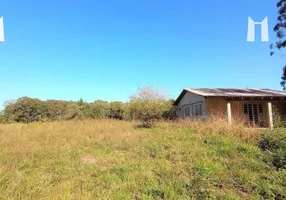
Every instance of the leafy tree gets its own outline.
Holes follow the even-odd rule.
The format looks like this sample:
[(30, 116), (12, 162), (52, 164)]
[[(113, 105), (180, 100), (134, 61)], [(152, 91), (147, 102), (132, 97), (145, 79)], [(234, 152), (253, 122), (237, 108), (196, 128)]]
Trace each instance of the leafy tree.
[(0, 111), (0, 123), (5, 123), (6, 121), (4, 115), (4, 111)]
[(77, 101), (77, 103), (80, 107), (81, 106), (85, 105), (86, 103), (81, 97), (79, 101)]
[(81, 111), (84, 118), (94, 118), (94, 113), (92, 107), (93, 106), (89, 103), (88, 103), (81, 98), (78, 102), (77, 100), (77, 103)]
[(282, 79), (280, 83), (283, 88), (284, 92), (286, 89), (286, 66), (284, 66), (283, 69), (283, 71), (281, 79)]
[(113, 119), (118, 119), (122, 120), (124, 118), (126, 111), (126, 106), (123, 102), (117, 101), (113, 102), (111, 102), (110, 105), (110, 110), (109, 117)]
[(7, 104), (6, 105), (4, 112), (4, 119), (9, 122), (14, 122), (12, 121), (18, 122), (22, 122), (26, 123), (35, 121), (39, 121), (42, 117), (43, 110), (45, 109), (44, 105), (41, 102), (41, 100), (27, 97), (23, 97), (18, 99), (15, 103), (11, 103)]
[(65, 113), (67, 108), (68, 103), (67, 101), (53, 100), (48, 100), (42, 103), (45, 104), (45, 108), (46, 108), (44, 115), (44, 118), (46, 118), (50, 121), (59, 120), (63, 120), (64, 118)]
[(92, 116), (93, 118), (102, 119), (108, 118), (109, 114), (109, 103), (107, 101), (98, 100), (94, 101), (91, 105), (92, 112)]
[(174, 99), (171, 99), (165, 102), (166, 104), (166, 108), (168, 108), (164, 111), (163, 116), (164, 119), (173, 120), (177, 118), (177, 107), (173, 105), (175, 101)]
[(1, 115), (0, 123), (11, 122), (13, 122), (12, 118), (11, 114), (12, 116), (12, 105), (16, 103), (16, 100), (8, 100), (4, 102), (3, 105), (5, 109), (2, 112), (1, 110), (0, 117)]
[(168, 104), (166, 102), (167, 96), (158, 90), (148, 87), (144, 87), (146, 88), (140, 88), (135, 95), (132, 96), (130, 102), (130, 113), (133, 119), (138, 119), (141, 121), (141, 125), (148, 128), (154, 126), (154, 124), (157, 120), (162, 119), (163, 113), (167, 111), (169, 108)]
[(40, 101), (42, 100), (26, 97), (19, 98), (16, 101), (12, 100), (4, 102), (4, 109), (0, 114), (0, 123), (13, 122), (22, 122), (27, 123), (37, 121), (48, 121), (78, 119), (90, 118), (95, 119), (95, 118), (100, 119), (110, 118), (115, 119), (133, 119), (140, 120), (143, 126), (152, 126), (156, 120), (163, 118), (168, 119), (173, 119), (173, 100), (166, 101), (166, 96), (157, 90), (150, 88), (143, 88), (138, 91), (131, 99), (128, 103), (117, 101), (109, 103), (107, 101), (97, 100), (92, 103), (88, 103), (82, 99), (78, 101), (64, 101), (54, 100)]
[(83, 118), (83, 114), (81, 110), (79, 105), (75, 103), (69, 103), (66, 108), (64, 115), (64, 119), (68, 120), (73, 119), (81, 119)]
[[(280, 50), (286, 47), (285, 33), (286, 23), (286, 0), (279, 0), (277, 4), (278, 12), (277, 22), (275, 26), (274, 27), (274, 31), (276, 34), (278, 40), (275, 44), (271, 44), (270, 48), (272, 49), (275, 48), (279, 50)], [(284, 92), (286, 89), (286, 64), (283, 68), (283, 71), (281, 79), (282, 79), (280, 83), (283, 88)], [(274, 54), (274, 51), (273, 51), (269, 54), (272, 55)]]
[(86, 103), (82, 105), (81, 104), (80, 108), (85, 118), (93, 119), (94, 117), (94, 111), (91, 104), (90, 103)]

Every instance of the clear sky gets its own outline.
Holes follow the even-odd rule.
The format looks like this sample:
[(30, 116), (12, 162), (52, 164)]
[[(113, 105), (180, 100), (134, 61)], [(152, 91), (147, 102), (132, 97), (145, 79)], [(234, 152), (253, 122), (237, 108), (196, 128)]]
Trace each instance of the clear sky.
[[(276, 20), (277, 14), (276, 1), (246, 0), (248, 1), (210, 0), (102, 0), (0, 0), (0, 16), (4, 16), (5, 42), (0, 44), (0, 104), (5, 100), (26, 96), (44, 99), (78, 100), (80, 97), (89, 102), (99, 99), (110, 101), (115, 100), (127, 101), (129, 97), (139, 86), (152, 86), (160, 88), (169, 94), (171, 98), (176, 98), (183, 88), (190, 87), (194, 88), (199, 87), (269, 88), (282, 90), (279, 84), (283, 66), (286, 62), (286, 57), (269, 55), (269, 44), (275, 41), (275, 36), (272, 30)], [(261, 21), (268, 15), (269, 23), (270, 43), (261, 43), (260, 38), (260, 27), (257, 25), (256, 42), (250, 43), (246, 41), (248, 16), (251, 16), (254, 21)]]

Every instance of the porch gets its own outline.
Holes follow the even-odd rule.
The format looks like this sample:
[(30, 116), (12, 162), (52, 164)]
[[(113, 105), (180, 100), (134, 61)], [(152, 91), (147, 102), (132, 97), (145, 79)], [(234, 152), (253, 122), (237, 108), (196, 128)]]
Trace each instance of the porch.
[(236, 120), (244, 122), (246, 126), (267, 127), (274, 129), (274, 120), (279, 116), (281, 120), (285, 126), (286, 118), (286, 99), (280, 98), (249, 98), (233, 97), (231, 98), (226, 98), (222, 99), (218, 98), (210, 98), (206, 99), (206, 106), (208, 114), (216, 112), (220, 112), (224, 113), (227, 117), (229, 124)]

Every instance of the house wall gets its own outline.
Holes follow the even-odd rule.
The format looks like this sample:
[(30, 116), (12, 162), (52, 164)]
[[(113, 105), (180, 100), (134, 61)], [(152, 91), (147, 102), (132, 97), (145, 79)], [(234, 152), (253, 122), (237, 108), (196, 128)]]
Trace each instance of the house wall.
[[(273, 106), (273, 111), (275, 114), (274, 110), (276, 110), (277, 114), (281, 117), (285, 124), (286, 124), (286, 100), (250, 100), (246, 101), (244, 100), (240, 100), (236, 101), (232, 100), (233, 101), (229, 101), (231, 105), (232, 118), (235, 120), (243, 120), (245, 119), (244, 112), (244, 104), (262, 104), (263, 110), (263, 114), (261, 115), (266, 126), (270, 126), (269, 125), (268, 102), (271, 102)], [(218, 116), (227, 118), (227, 101), (222, 99), (216, 99), (206, 98), (205, 103), (206, 101), (206, 112), (208, 116), (211, 115), (218, 115)]]
[[(278, 114), (281, 118), (281, 119), (284, 123), (285, 126), (286, 124), (286, 100), (275, 100), (277, 101), (272, 101), (273, 107), (273, 114), (276, 115)], [(274, 117), (275, 119), (275, 116)]]
[[(196, 105), (201, 105), (201, 112), (202, 110), (201, 116), (206, 117), (204, 116), (216, 115), (227, 118), (227, 102), (230, 102), (231, 106), (232, 118), (235, 120), (245, 120), (244, 109), (244, 104), (261, 104), (263, 109), (263, 113), (259, 115), (261, 119), (265, 124), (267, 126), (269, 126), (268, 105), (268, 101), (272, 102), (273, 108), (273, 112), (278, 114), (286, 124), (286, 100), (232, 100), (228, 101), (223, 99), (215, 98), (210, 98), (212, 97), (207, 98), (187, 91), (181, 100), (178, 105), (178, 114), (179, 118), (183, 119), (195, 117), (194, 114), (194, 109)], [(190, 112), (189, 115), (186, 115), (185, 110), (186, 106), (190, 108)]]
[[(214, 115), (227, 118), (227, 103), (230, 102), (231, 106), (231, 110), (232, 118), (235, 120), (243, 120), (244, 118), (244, 104), (251, 103), (264, 104), (264, 102), (250, 101), (237, 101), (231, 100), (233, 101), (227, 101), (223, 99), (213, 99), (209, 98), (211, 99), (206, 99), (206, 107), (207, 115)], [(266, 105), (263, 105), (263, 110), (265, 110), (264, 114), (265, 113), (267, 108)]]
[[(223, 99), (215, 99), (207, 98), (206, 101), (206, 112), (208, 116), (215, 116), (227, 119), (227, 101)], [(243, 105), (241, 105), (241, 102), (237, 101), (232, 101), (231, 104), (231, 111), (232, 117), (234, 120), (238, 120), (242, 117), (244, 116), (243, 113)]]
[(216, 99), (206, 98), (206, 112), (208, 116), (211, 115), (227, 116), (227, 102), (225, 100), (221, 99)]
[[(205, 98), (199, 95), (194, 94), (190, 92), (186, 92), (182, 99), (181, 100), (178, 105), (178, 117), (181, 119), (190, 118), (194, 117), (195, 107), (197, 105), (201, 105), (202, 116), (206, 116), (206, 109), (205, 102)], [(185, 108), (188, 107), (189, 107), (190, 111), (190, 115), (185, 115)]]
[(244, 115), (244, 104), (250, 104), (248, 103), (255, 104), (262, 104), (263, 108), (263, 121), (264, 119), (265, 123), (268, 123), (268, 117), (267, 102), (269, 101), (262, 101), (248, 100), (250, 101), (238, 100), (240, 101), (234, 100), (228, 101), (221, 99), (206, 99), (207, 114), (210, 115), (218, 115), (218, 116), (227, 118), (227, 103), (230, 102), (231, 106), (231, 110), (232, 118), (239, 121), (242, 120), (244, 120), (245, 116)]

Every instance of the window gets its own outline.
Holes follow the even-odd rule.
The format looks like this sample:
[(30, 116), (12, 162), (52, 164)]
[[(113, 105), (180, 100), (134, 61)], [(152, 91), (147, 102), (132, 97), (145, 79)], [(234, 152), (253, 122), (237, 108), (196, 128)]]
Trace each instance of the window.
[(195, 106), (195, 110), (194, 108), (195, 113), (193, 114), (196, 116), (202, 116), (202, 104), (198, 104), (196, 105)]
[(263, 108), (262, 104), (259, 104), (259, 112), (260, 114), (263, 113)]
[(190, 106), (186, 106), (185, 109), (185, 116), (189, 116), (190, 114)]
[(244, 114), (249, 123), (257, 124), (258, 125), (263, 126), (261, 125), (263, 122), (263, 105), (261, 104), (244, 104)]

